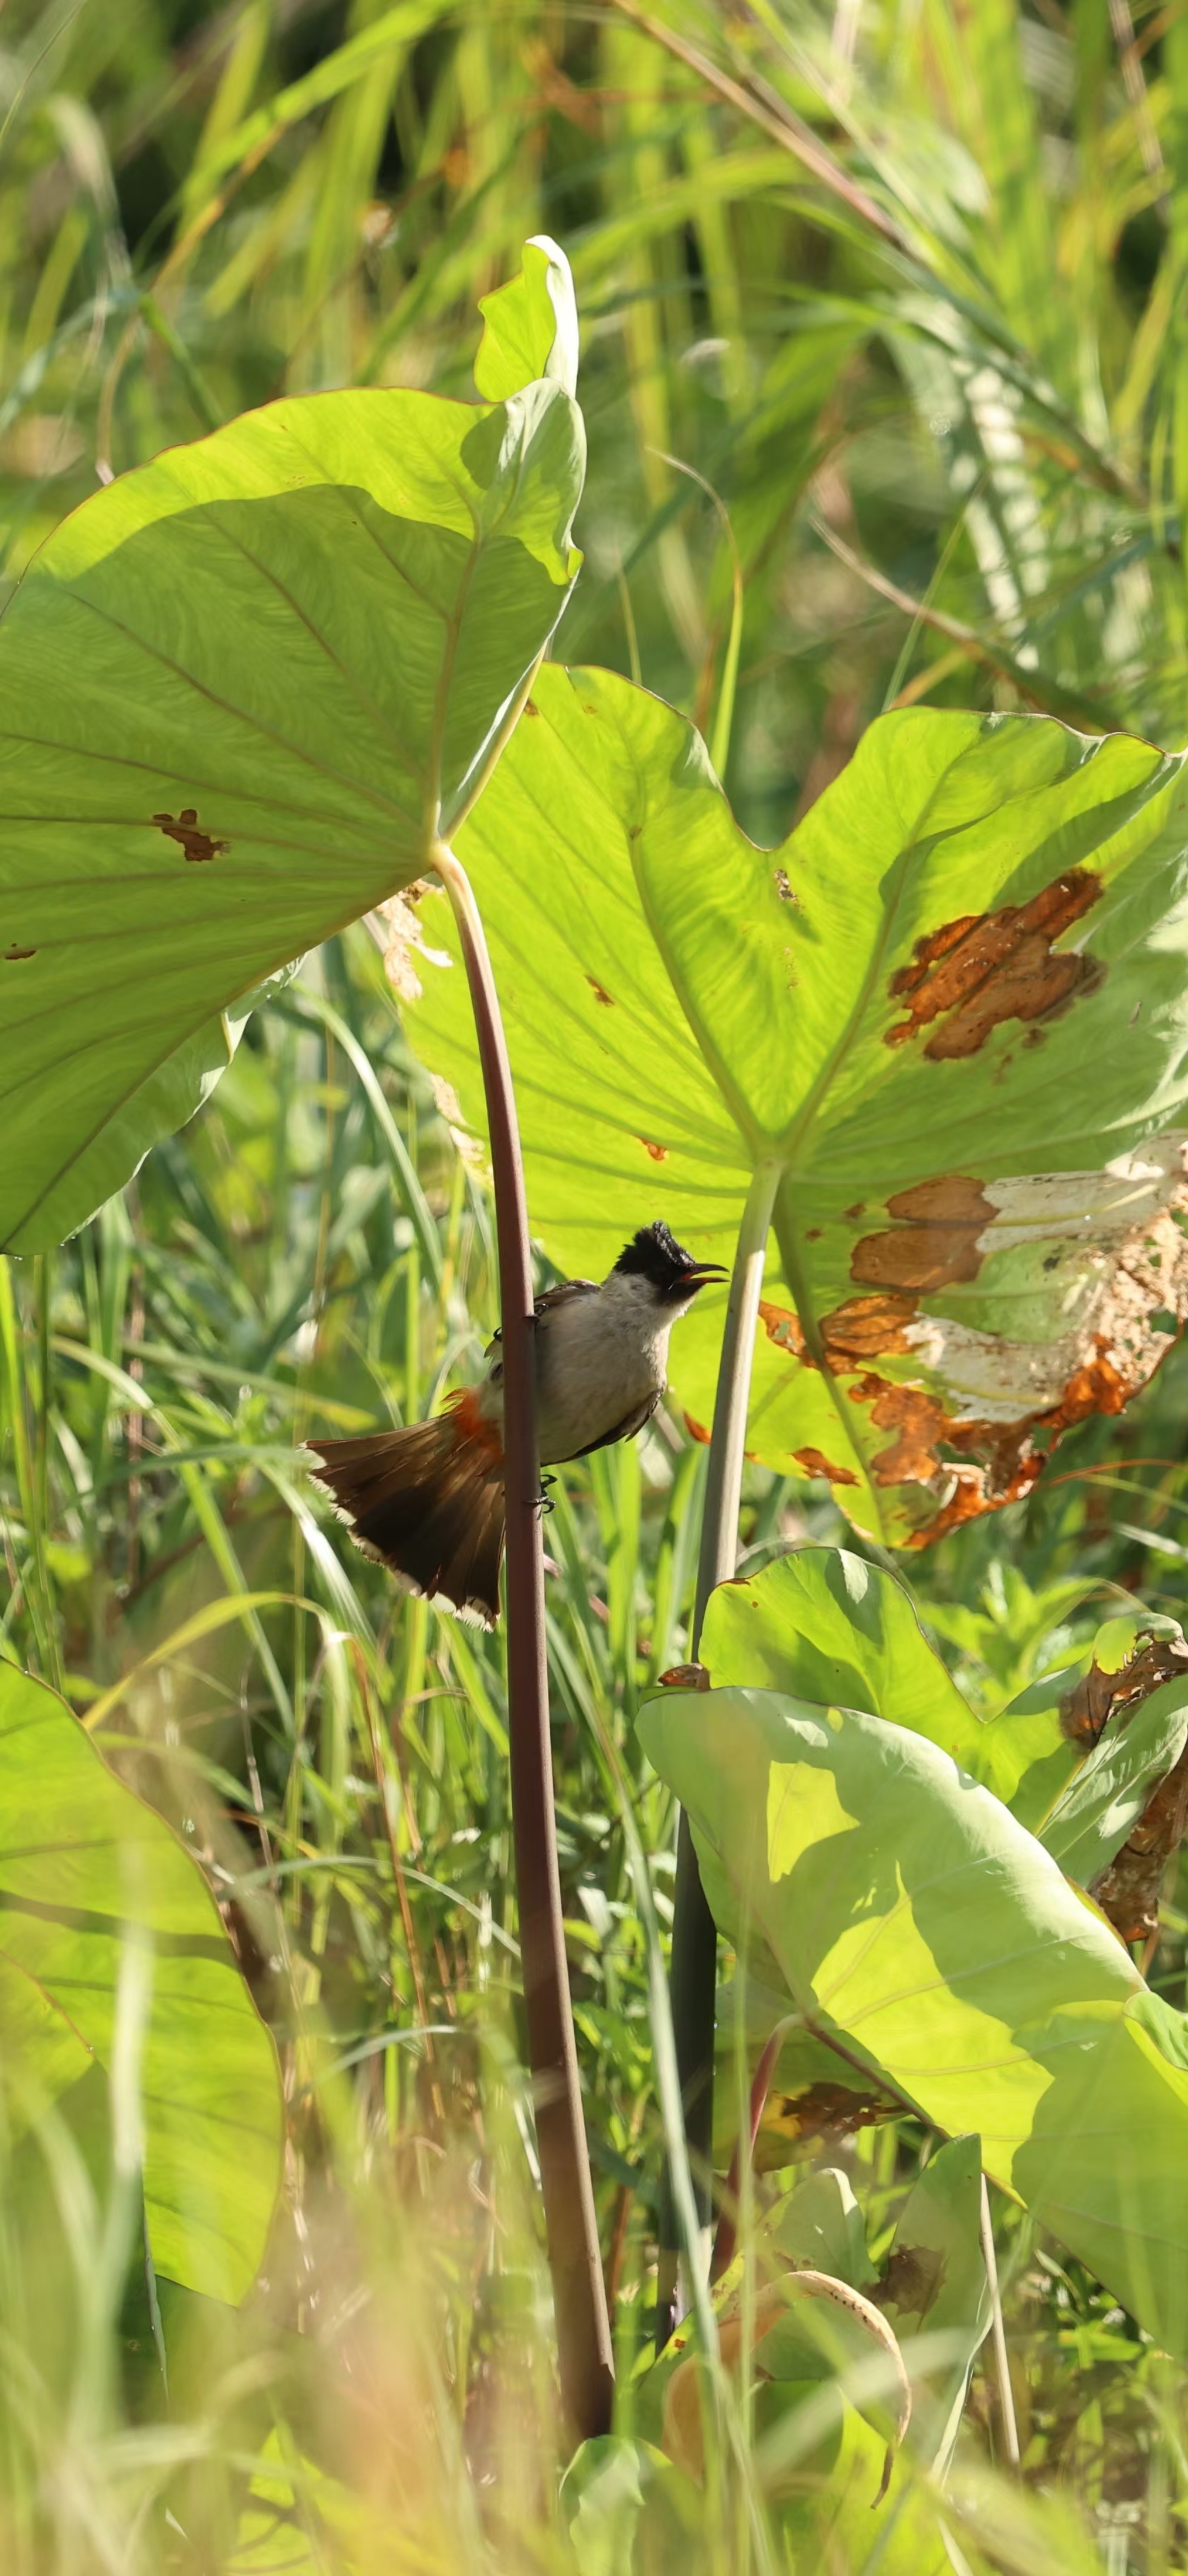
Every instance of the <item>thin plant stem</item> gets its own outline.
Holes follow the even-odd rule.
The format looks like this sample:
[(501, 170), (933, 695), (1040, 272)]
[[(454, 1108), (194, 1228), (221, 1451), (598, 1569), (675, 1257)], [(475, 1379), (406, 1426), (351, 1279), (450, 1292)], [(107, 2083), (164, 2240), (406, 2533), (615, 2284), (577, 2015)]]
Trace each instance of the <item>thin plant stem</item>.
[(981, 2243), (987, 2274), (992, 2310), (991, 2339), (999, 2423), (1006, 2463), (1017, 2474), (1020, 2464), (1020, 2450), (1007, 2352), (988, 2188), (984, 2173), (981, 2182)]
[[(761, 1164), (754, 1172), (740, 1228), (728, 1300), (712, 1427), (690, 1650), (696, 1660), (708, 1601), (716, 1585), (733, 1577), (737, 1562), (739, 1513), (754, 1340), (767, 1242), (780, 1170), (773, 1164)], [(687, 1815), (679, 1821), (670, 1979), (673, 2029), (699, 2229), (706, 2261), (711, 2198), (714, 2039), (717, 1953), (716, 1928), (702, 1888)], [(661, 2206), (656, 2325), (657, 2348), (662, 2349), (678, 2322), (679, 2237), (670, 2188), (666, 2187)]]
[(553, 2282), (562, 2399), (571, 2428), (580, 2439), (608, 2431), (614, 2397), (612, 2348), (583, 2115), (569, 1987), (554, 1816), (535, 1407), (533, 1283), (521, 1152), (507, 1048), (485, 936), (468, 878), (450, 848), (438, 843), (432, 861), (452, 901), (476, 1025), (490, 1136), (500, 1280), (507, 1536), (505, 1587), (511, 1791), (524, 1997), (549, 2263)]
[[(754, 2154), (768, 2095), (784, 2044), (792, 2030), (800, 2029), (834, 2052), (844, 2063), (859, 2072), (865, 2072), (861, 2062), (833, 2033), (820, 2028), (796, 2010), (778, 2021), (763, 2049), (751, 2084), (746, 2134), (736, 2140), (727, 2182), (724, 2188), (710, 2271), (711, 2283), (716, 2283), (729, 2267), (736, 2250), (739, 2216), (743, 2206), (748, 2179), (753, 2175)], [(894, 2097), (903, 2113), (912, 2117), (916, 2107), (880, 2076), (880, 2089)]]

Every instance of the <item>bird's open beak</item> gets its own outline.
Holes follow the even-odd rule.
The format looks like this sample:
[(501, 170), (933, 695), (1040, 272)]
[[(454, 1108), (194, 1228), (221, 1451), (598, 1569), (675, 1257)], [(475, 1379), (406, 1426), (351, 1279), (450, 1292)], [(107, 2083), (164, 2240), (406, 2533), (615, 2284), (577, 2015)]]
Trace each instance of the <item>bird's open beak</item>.
[(697, 1290), (707, 1285), (726, 1280), (729, 1276), (728, 1270), (720, 1264), (708, 1263), (695, 1265), (685, 1273), (681, 1282), (681, 1294)]

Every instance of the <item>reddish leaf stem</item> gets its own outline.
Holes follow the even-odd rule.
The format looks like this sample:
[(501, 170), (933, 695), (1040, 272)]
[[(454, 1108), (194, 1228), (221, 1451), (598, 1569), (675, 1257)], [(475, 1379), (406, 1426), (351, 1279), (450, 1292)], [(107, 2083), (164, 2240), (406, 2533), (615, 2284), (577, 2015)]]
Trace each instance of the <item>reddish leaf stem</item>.
[(613, 2395), (612, 2349), (585, 2132), (569, 1989), (555, 1829), (548, 1695), (533, 1352), (534, 1306), (526, 1201), (515, 1104), (501, 1015), (482, 924), (466, 874), (450, 850), (439, 844), (432, 861), (449, 894), (461, 944), (476, 1026), (490, 1135), (500, 1277), (507, 1526), (505, 1587), (511, 1787), (524, 1995), (549, 2264), (553, 2281), (562, 2397), (572, 2432), (581, 2439), (609, 2430)]
[(716, 2283), (729, 2267), (734, 2255), (741, 2187), (743, 2157), (752, 2160), (769, 2090), (784, 2041), (790, 2029), (798, 2024), (800, 2016), (794, 2014), (781, 2020), (773, 2030), (759, 2060), (751, 2086), (748, 2126), (745, 2143), (742, 2135), (736, 2140), (718, 2222), (710, 2273), (711, 2283)]

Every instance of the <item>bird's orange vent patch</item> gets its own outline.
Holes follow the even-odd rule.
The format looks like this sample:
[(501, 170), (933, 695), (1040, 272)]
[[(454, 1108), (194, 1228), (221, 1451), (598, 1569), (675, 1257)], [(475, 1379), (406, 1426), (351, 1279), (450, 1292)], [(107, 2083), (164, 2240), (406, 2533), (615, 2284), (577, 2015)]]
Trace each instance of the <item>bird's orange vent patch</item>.
[(470, 1388), (461, 1391), (451, 1399), (449, 1409), (457, 1426), (459, 1441), (472, 1443), (484, 1453), (492, 1465), (502, 1466), (503, 1447), (500, 1429), (481, 1409), (479, 1388)]

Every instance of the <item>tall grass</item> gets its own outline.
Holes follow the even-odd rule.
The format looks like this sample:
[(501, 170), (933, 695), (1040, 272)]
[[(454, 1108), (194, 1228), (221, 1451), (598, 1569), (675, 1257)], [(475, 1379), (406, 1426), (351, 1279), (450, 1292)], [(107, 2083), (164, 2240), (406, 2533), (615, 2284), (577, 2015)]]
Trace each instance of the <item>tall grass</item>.
[[(0, 21), (0, 477), (6, 581), (94, 482), (277, 393), (359, 381), (468, 388), (476, 301), (535, 229), (564, 240), (579, 284), (593, 469), (581, 526), (588, 564), (559, 649), (633, 671), (709, 724), (729, 651), (736, 548), (745, 599), (726, 779), (743, 823), (766, 840), (808, 804), (887, 703), (1033, 704), (1178, 741), (1188, 728), (1180, 545), (1188, 20), (1103, 9), (1017, 11), (1012, 2), (664, 8), (246, 0), (218, 13), (168, 0), (59, 1)], [(290, 2116), (284, 2204), (259, 2290), (232, 2316), (103, 2258), (127, 2221), (108, 2137), (48, 2115), (3, 2152), (36, 2178), (37, 2224), (13, 2225), (0, 2188), (0, 2538), (14, 2571), (571, 2567), (554, 2468), (559, 2442), (519, 2007), (502, 1646), (399, 1598), (312, 1503), (299, 1458), (305, 1434), (417, 1418), (476, 1366), (497, 1314), (486, 1189), (406, 1047), (374, 948), (357, 932), (325, 949), (252, 1025), (209, 1106), (71, 1246), (0, 1270), (2, 1652), (59, 1685), (108, 1754), (199, 1853), (282, 2055)], [(671, 1907), (673, 1817), (631, 1730), (639, 1690), (685, 1650), (705, 1455), (670, 1408), (640, 1442), (563, 1472), (549, 1529), (549, 1637), (563, 1881), (599, 2214), (624, 2382), (647, 2339), (661, 2152), (652, 2006)], [(997, 2474), (994, 2398), (978, 2367), (945, 2519), (970, 2567), (1158, 2572), (1185, 2563), (1184, 2381), (1086, 2276), (1004, 2205), (997, 2214), (1025, 2482)], [(924, 1611), (964, 1685), (995, 1707), (1089, 1632), (1116, 1586), (1178, 1611), (1188, 1534), (1182, 1435), (1188, 1376), (1175, 1359), (1136, 1415), (1076, 1432), (1034, 1500), (912, 1564)], [(722, 2469), (681, 2562), (728, 2570), (781, 2566), (745, 2399), (727, 2389)], [(878, 2250), (927, 2143), (908, 2122), (825, 2150), (851, 2172)], [(747, 1470), (747, 1557), (842, 1531), (823, 1488)], [(1152, 1982), (1184, 2002), (1188, 1901), (1169, 1887)]]

